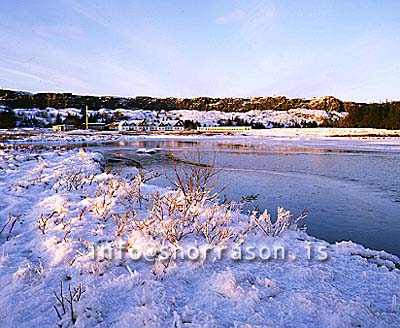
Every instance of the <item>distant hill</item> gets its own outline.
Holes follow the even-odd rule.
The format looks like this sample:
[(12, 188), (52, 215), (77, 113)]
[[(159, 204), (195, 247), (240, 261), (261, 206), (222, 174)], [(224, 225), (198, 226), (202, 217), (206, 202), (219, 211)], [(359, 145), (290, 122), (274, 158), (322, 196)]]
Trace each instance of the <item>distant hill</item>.
[(338, 126), (349, 127), (366, 127), (396, 129), (400, 129), (400, 102), (396, 101), (381, 103), (368, 103), (345, 102), (331, 96), (326, 96), (309, 99), (297, 98), (287, 98), (283, 96), (271, 97), (231, 98), (213, 98), (207, 97), (185, 98), (158, 98), (142, 96), (130, 97), (97, 96), (75, 95), (71, 93), (35, 93), (7, 90), (0, 90), (0, 105), (6, 106), (12, 109), (19, 108), (35, 108), (44, 109), (48, 107), (59, 109), (64, 108), (76, 108), (81, 109), (88, 105), (90, 110), (98, 110), (102, 108), (115, 109), (120, 108), (133, 110), (137, 109), (148, 110), (179, 110), (183, 109), (205, 111), (216, 110), (224, 112), (244, 112), (252, 110), (268, 110), (285, 111), (298, 108), (306, 108), (331, 112), (345, 112), (349, 113), (343, 121), (338, 122)]

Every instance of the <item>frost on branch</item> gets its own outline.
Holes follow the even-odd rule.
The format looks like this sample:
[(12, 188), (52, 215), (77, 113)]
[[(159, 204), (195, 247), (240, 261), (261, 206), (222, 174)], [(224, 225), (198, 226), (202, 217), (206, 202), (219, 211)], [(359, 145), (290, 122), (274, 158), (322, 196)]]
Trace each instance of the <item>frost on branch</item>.
[(280, 235), (283, 231), (288, 230), (296, 230), (298, 227), (298, 222), (307, 217), (307, 213), (306, 209), (299, 217), (294, 217), (291, 212), (280, 207), (278, 207), (277, 216), (276, 222), (272, 223), (271, 216), (266, 209), (261, 215), (257, 211), (253, 211), (250, 218), (266, 235), (274, 237)]
[(58, 325), (59, 327), (63, 327), (69, 323), (75, 324), (77, 320), (77, 316), (76, 307), (77, 303), (81, 301), (81, 297), (85, 292), (80, 282), (76, 288), (71, 286), (71, 284), (68, 284), (68, 291), (66, 295), (64, 290), (62, 280), (60, 283), (60, 288), (57, 294), (54, 290), (54, 295), (57, 301), (57, 305), (54, 305), (54, 309), (56, 313), (58, 318), (60, 321)]

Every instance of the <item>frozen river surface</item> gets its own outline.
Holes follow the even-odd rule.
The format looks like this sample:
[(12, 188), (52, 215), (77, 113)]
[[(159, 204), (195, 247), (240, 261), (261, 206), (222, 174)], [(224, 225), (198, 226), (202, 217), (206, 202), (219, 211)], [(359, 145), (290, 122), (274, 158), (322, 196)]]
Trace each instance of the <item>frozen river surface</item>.
[[(385, 250), (400, 256), (400, 140), (381, 140), (336, 138), (276, 138), (244, 137), (173, 139), (148, 139), (112, 144), (99, 148), (108, 157), (119, 155), (137, 160), (147, 168), (157, 171), (171, 173), (171, 169), (166, 156), (170, 151), (177, 156), (190, 156), (200, 151), (203, 162), (210, 161), (216, 153), (216, 166), (223, 169), (217, 184), (227, 186), (225, 193), (229, 199), (240, 199), (242, 195), (259, 194), (256, 205), (275, 214), (278, 205), (290, 210), (296, 215), (306, 209), (310, 212), (306, 221), (310, 235), (332, 242), (346, 240), (351, 240), (373, 249)], [(136, 153), (137, 148), (157, 148), (159, 153), (153, 155)], [(159, 178), (156, 184), (167, 185), (166, 179)]]

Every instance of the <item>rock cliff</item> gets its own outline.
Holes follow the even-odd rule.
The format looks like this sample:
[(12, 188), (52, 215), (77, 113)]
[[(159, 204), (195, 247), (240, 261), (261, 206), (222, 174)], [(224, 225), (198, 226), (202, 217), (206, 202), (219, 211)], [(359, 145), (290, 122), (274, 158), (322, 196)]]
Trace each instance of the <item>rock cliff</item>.
[(91, 109), (99, 109), (103, 107), (113, 109), (118, 108), (152, 110), (167, 110), (184, 109), (205, 111), (214, 110), (229, 112), (243, 112), (253, 110), (287, 110), (297, 108), (302, 108), (319, 109), (327, 111), (344, 111), (343, 102), (331, 96), (308, 99), (294, 98), (287, 98), (283, 96), (271, 97), (235, 98), (213, 98), (207, 97), (185, 98), (162, 98), (144, 97), (140, 96), (136, 97), (115, 97), (107, 96), (103, 97), (76, 95), (69, 93), (38, 93), (34, 94), (8, 90), (0, 90), (0, 105), (4, 105), (12, 108), (44, 108), (48, 107), (57, 108), (66, 108), (70, 107), (79, 108), (83, 108), (86, 104)]

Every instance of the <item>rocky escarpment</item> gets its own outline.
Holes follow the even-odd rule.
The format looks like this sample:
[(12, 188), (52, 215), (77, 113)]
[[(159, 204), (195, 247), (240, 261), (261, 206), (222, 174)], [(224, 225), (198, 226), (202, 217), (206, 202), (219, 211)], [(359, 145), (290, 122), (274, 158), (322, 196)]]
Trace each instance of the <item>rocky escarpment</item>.
[(241, 112), (253, 110), (287, 110), (297, 108), (301, 108), (318, 109), (328, 111), (344, 111), (343, 103), (339, 100), (331, 96), (315, 98), (310, 100), (299, 98), (292, 98), (290, 99), (283, 96), (279, 96), (277, 97), (264, 97), (242, 98), (214, 98), (202, 97), (187, 99), (176, 99), (175, 104), (178, 109), (192, 109), (204, 111), (205, 110), (213, 110), (233, 112)]
[(328, 111), (344, 111), (343, 102), (331, 96), (308, 99), (296, 98), (287, 98), (283, 96), (271, 97), (235, 98), (213, 98), (207, 97), (185, 98), (164, 98), (142, 97), (103, 97), (75, 95), (70, 93), (38, 93), (34, 94), (7, 90), (0, 90), (0, 105), (4, 105), (12, 108), (83, 108), (87, 105), (94, 110), (102, 108), (106, 108), (113, 109), (118, 108), (152, 110), (175, 110), (184, 109), (205, 111), (214, 110), (229, 112), (243, 112), (253, 110), (287, 110), (297, 108), (303, 108), (318, 109)]
[[(84, 109), (86, 105), (91, 110), (98, 110), (102, 108), (113, 109), (119, 108), (133, 110), (137, 109), (158, 111), (163, 110), (187, 110), (233, 112), (247, 112), (253, 110), (264, 110), (286, 111), (305, 108), (313, 110), (321, 110), (331, 113), (344, 111), (348, 113), (345, 118), (336, 122), (335, 126), (348, 127), (372, 127), (377, 128), (400, 129), (400, 101), (394, 101), (379, 103), (368, 103), (344, 102), (332, 96), (317, 97), (312, 99), (294, 98), (287, 98), (283, 96), (271, 97), (231, 98), (214, 98), (208, 97), (180, 98), (128, 97), (96, 96), (75, 95), (71, 93), (33, 93), (7, 90), (0, 90), (0, 104), (10, 109), (23, 108), (27, 109), (34, 108), (44, 109), (48, 107), (57, 109), (68, 108)], [(4, 115), (9, 114), (4, 111)]]

